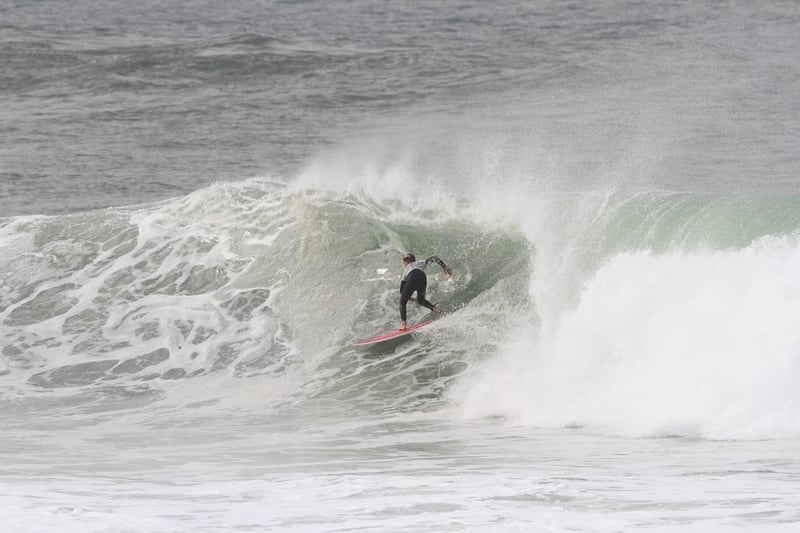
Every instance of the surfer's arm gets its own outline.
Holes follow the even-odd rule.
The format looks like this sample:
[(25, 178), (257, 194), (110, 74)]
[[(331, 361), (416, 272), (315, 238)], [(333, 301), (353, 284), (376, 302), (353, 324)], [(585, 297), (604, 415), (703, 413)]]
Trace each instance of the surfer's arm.
[(452, 269), (445, 264), (439, 257), (434, 255), (429, 257), (424, 261), (428, 265), (434, 262), (438, 264), (448, 275), (452, 275)]

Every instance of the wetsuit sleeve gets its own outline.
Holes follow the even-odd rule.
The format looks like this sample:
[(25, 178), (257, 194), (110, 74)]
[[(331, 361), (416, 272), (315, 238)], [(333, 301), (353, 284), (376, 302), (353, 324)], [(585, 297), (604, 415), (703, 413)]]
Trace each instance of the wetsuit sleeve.
[(425, 261), (428, 265), (434, 262), (438, 264), (442, 269), (446, 271), (447, 270), (447, 266), (439, 257), (434, 255), (427, 258)]
[(406, 282), (405, 278), (404, 280), (401, 280), (400, 289), (398, 290), (402, 293), (406, 283)]

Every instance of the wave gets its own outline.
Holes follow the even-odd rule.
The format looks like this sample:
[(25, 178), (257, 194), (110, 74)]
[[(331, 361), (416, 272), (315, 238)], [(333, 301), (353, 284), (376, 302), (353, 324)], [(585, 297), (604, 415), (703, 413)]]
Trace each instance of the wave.
[[(274, 407), (313, 403), (376, 412), (455, 408), (465, 417), (497, 416), (536, 426), (583, 426), (605, 432), (642, 435), (691, 435), (716, 438), (770, 438), (800, 435), (797, 421), (800, 336), (794, 327), (800, 299), (796, 275), (800, 260), (800, 198), (615, 190), (511, 195), (505, 190), (456, 197), (429, 186), (424, 198), (350, 190), (329, 193), (301, 181), (294, 186), (253, 180), (217, 185), (165, 202), (60, 216), (0, 218), (0, 345), (4, 403), (26, 409), (47, 397), (59, 400), (45, 404), (94, 409), (156, 400), (185, 383), (204, 383), (189, 392), (188, 404), (222, 400), (242, 383), (258, 383), (262, 402)], [(452, 280), (432, 271), (429, 293), (453, 312), (413, 341), (371, 350), (352, 348), (353, 341), (398, 326), (397, 293), (402, 252), (442, 255), (457, 271)], [(414, 308), (410, 319), (423, 319), (425, 310)]]

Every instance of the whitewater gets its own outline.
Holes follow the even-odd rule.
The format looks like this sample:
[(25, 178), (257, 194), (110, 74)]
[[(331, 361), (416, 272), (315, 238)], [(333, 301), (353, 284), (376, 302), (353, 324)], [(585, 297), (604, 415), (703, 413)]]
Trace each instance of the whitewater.
[[(12, 532), (368, 531), (795, 532), (800, 522), (800, 195), (798, 185), (800, 14), (795, 1), (671, 3), (442, 0), (434, 3), (353, 1), (259, 2), (67, 2), (24, 0), (0, 7), (0, 276), (0, 530)], [(392, 343), (360, 348), (353, 343), (398, 328), (402, 255), (441, 256), (454, 273), (428, 268), (428, 299), (449, 311), (430, 326)], [(409, 323), (433, 318), (428, 310), (409, 304)]]

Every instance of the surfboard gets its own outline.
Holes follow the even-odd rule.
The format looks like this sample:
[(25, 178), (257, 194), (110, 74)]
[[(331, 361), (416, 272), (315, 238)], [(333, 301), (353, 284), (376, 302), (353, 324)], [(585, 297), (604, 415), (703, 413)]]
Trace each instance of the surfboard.
[(427, 320), (414, 325), (402, 330), (397, 330), (372, 338), (356, 342), (354, 345), (359, 346), (366, 346), (380, 343), (386, 341), (406, 336), (434, 322), (436, 320)]

